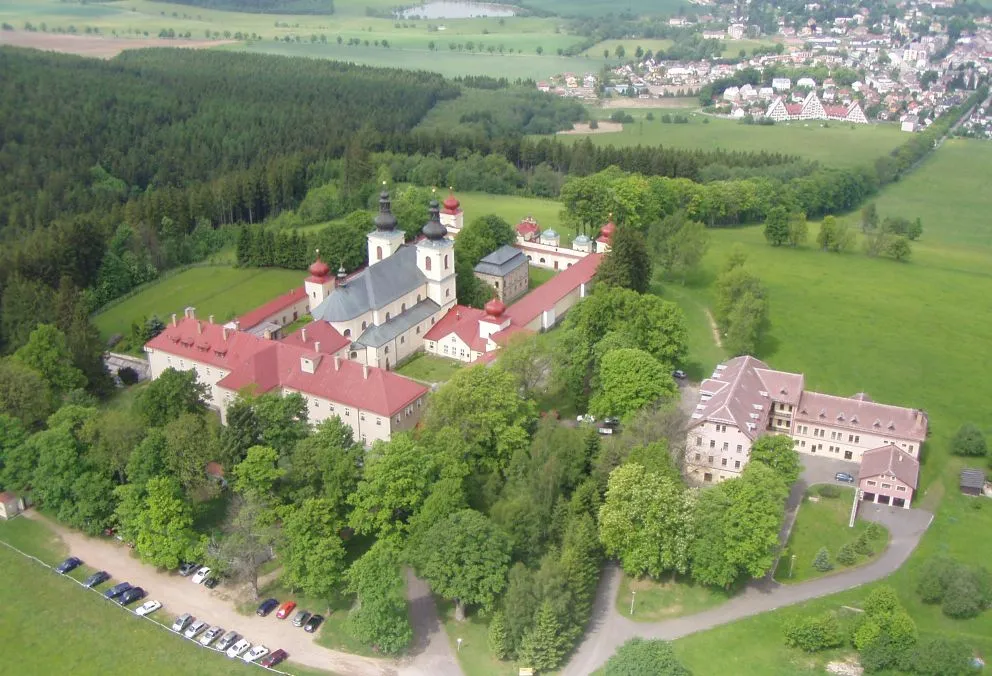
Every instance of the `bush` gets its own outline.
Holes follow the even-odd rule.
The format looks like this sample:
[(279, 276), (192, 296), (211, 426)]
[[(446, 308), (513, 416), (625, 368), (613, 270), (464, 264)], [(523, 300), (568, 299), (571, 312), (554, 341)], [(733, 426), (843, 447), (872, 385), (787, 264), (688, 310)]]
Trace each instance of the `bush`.
[(958, 566), (953, 575), (947, 584), (941, 607), (942, 611), (946, 616), (958, 619), (970, 618), (979, 615), (984, 608), (984, 600), (979, 588), (970, 572), (962, 566)]
[(975, 672), (970, 663), (971, 651), (967, 644), (961, 639), (937, 636), (922, 640), (907, 656), (906, 663), (901, 665), (905, 670), (913, 672), (922, 676), (961, 676)]
[(856, 540), (854, 546), (858, 554), (869, 556), (874, 553), (874, 549), (871, 540), (868, 536), (867, 530), (861, 533)]
[(123, 385), (128, 386), (132, 385), (138, 382), (139, 376), (136, 370), (130, 367), (125, 366), (117, 370), (117, 375)]
[(827, 613), (817, 616), (812, 616), (796, 620), (789, 624), (785, 631), (786, 644), (810, 653), (842, 645), (844, 641), (839, 622), (833, 613)]
[(885, 585), (880, 585), (871, 591), (867, 597), (863, 605), (863, 609), (866, 615), (873, 618), (891, 615), (900, 605), (897, 594), (891, 586)]
[(949, 581), (953, 575), (957, 564), (952, 560), (938, 556), (929, 558), (924, 562), (917, 585), (917, 592), (924, 603), (938, 603), (943, 601)]
[(865, 531), (867, 538), (874, 541), (880, 539), (883, 534), (882, 527), (878, 524), (870, 521)]
[(829, 552), (826, 547), (821, 547), (814, 558), (813, 567), (820, 572), (826, 572), (832, 569), (833, 565), (831, 562)]
[(841, 493), (840, 487), (832, 484), (824, 484), (819, 486), (817, 491), (820, 496), (826, 498), (838, 498)]
[(985, 456), (987, 453), (987, 444), (984, 435), (974, 424), (965, 423), (958, 431), (952, 441), (951, 448), (953, 454), (965, 456)]
[(836, 556), (836, 560), (840, 565), (849, 566), (855, 564), (858, 558), (857, 551), (853, 542), (850, 542), (843, 545), (838, 551)]
[(691, 672), (678, 661), (669, 643), (661, 640), (647, 640), (640, 638), (633, 638), (622, 645), (606, 664), (601, 672), (603, 676), (636, 676), (649, 674), (653, 676), (691, 676)]

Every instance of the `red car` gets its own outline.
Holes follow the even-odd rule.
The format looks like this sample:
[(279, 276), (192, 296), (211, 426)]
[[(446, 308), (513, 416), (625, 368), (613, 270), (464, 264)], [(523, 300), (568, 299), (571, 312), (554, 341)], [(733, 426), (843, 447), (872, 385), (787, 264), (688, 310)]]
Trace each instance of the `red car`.
[(269, 668), (276, 666), (288, 657), (288, 653), (282, 649), (278, 649), (271, 653), (260, 661), (261, 666)]
[(276, 615), (277, 619), (286, 619), (295, 608), (297, 604), (293, 601), (285, 601), (278, 609)]

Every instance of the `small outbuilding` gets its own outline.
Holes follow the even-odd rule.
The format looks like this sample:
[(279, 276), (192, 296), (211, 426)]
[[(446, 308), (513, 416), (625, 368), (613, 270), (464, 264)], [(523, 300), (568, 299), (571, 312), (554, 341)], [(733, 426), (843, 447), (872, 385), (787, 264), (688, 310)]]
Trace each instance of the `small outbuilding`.
[(985, 476), (983, 470), (971, 468), (966, 468), (961, 471), (959, 485), (961, 492), (968, 495), (981, 496), (983, 492), (985, 480)]
[(19, 514), (24, 510), (25, 506), (23, 499), (12, 492), (5, 491), (0, 493), (0, 518), (7, 520), (13, 518)]

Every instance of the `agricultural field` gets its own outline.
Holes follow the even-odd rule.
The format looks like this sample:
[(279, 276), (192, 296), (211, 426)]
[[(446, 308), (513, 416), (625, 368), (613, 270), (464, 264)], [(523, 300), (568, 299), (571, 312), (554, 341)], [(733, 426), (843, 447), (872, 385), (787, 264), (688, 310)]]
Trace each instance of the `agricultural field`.
[[(847, 125), (831, 122), (826, 128), (819, 123), (782, 123), (771, 126), (744, 125), (736, 121), (708, 116), (693, 110), (644, 111), (633, 104), (628, 111), (636, 121), (625, 125), (622, 132), (568, 135), (568, 139), (583, 140), (588, 137), (594, 144), (619, 146), (660, 145), (708, 150), (757, 151), (781, 152), (819, 161), (826, 166), (846, 167), (871, 162), (879, 156), (888, 153), (907, 138), (894, 124)], [(660, 116), (665, 113), (688, 115), (688, 124), (661, 123)], [(610, 109), (591, 109), (592, 115), (605, 119), (623, 107), (614, 100)], [(652, 112), (653, 120), (646, 120), (647, 113)]]
[(245, 269), (226, 266), (207, 266), (192, 268), (148, 286), (136, 294), (94, 316), (93, 321), (105, 338), (117, 333), (127, 334), (134, 320), (155, 315), (166, 322), (172, 313), (182, 314), (184, 307), (191, 306), (196, 308), (198, 317), (206, 318), (212, 314), (217, 322), (225, 322), (301, 285), (305, 274), (300, 271), (272, 269)]
[[(925, 192), (931, 220), (924, 220), (924, 234), (908, 264), (868, 258), (859, 251), (831, 255), (808, 247), (797, 250), (774, 249), (765, 243), (760, 226), (715, 231), (702, 273), (685, 288), (684, 296), (704, 305), (711, 301), (709, 284), (733, 247), (739, 243), (769, 290), (772, 333), (759, 354), (775, 368), (804, 372), (809, 388), (843, 395), (866, 390), (875, 400), (925, 408), (930, 416), (931, 433), (922, 453), (921, 491), (914, 502), (918, 506), (936, 511), (936, 518), (908, 563), (886, 581), (900, 591), (901, 599), (923, 632), (951, 632), (972, 642), (979, 653), (992, 654), (992, 612), (967, 621), (948, 619), (935, 607), (921, 603), (913, 591), (923, 559), (938, 552), (972, 565), (992, 561), (992, 542), (973, 535), (992, 530), (992, 504), (959, 495), (956, 475), (967, 462), (949, 455), (949, 441), (961, 423), (973, 421), (988, 429), (987, 403), (992, 394), (992, 385), (975, 371), (992, 342), (990, 286), (992, 279), (992, 247), (985, 215), (992, 206), (992, 192), (964, 193), (965, 186), (974, 185), (976, 167), (986, 172), (990, 149), (978, 141), (950, 141), (903, 182), (891, 186), (878, 198), (878, 205), (898, 205), (916, 189)], [(678, 640), (675, 650), (694, 674), (726, 673), (763, 675), (821, 673), (819, 666), (828, 655), (810, 657), (784, 647), (781, 631), (788, 618), (860, 602), (870, 586), (749, 619)]]

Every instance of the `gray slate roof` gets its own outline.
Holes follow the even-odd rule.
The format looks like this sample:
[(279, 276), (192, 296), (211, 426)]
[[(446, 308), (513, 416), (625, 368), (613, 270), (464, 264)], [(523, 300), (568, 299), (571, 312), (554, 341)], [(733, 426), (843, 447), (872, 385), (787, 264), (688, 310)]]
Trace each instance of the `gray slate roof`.
[(378, 348), (397, 337), (419, 323), (439, 312), (440, 307), (434, 300), (426, 299), (380, 325), (375, 325), (370, 327), (358, 337), (355, 343), (362, 346)]
[(985, 477), (983, 471), (979, 469), (965, 468), (967, 469), (962, 470), (960, 477), (960, 487), (962, 488), (983, 489)]
[(403, 246), (391, 256), (369, 267), (348, 281), (345, 285), (337, 287), (312, 313), (315, 320), (321, 319), (331, 322), (338, 322), (353, 319), (375, 308), (380, 308), (426, 283), (426, 279), (417, 265), (416, 248), (412, 246)]
[(504, 245), (492, 253), (482, 258), (474, 269), (477, 273), (498, 276), (504, 276), (527, 262), (525, 254), (518, 249), (508, 245)]

